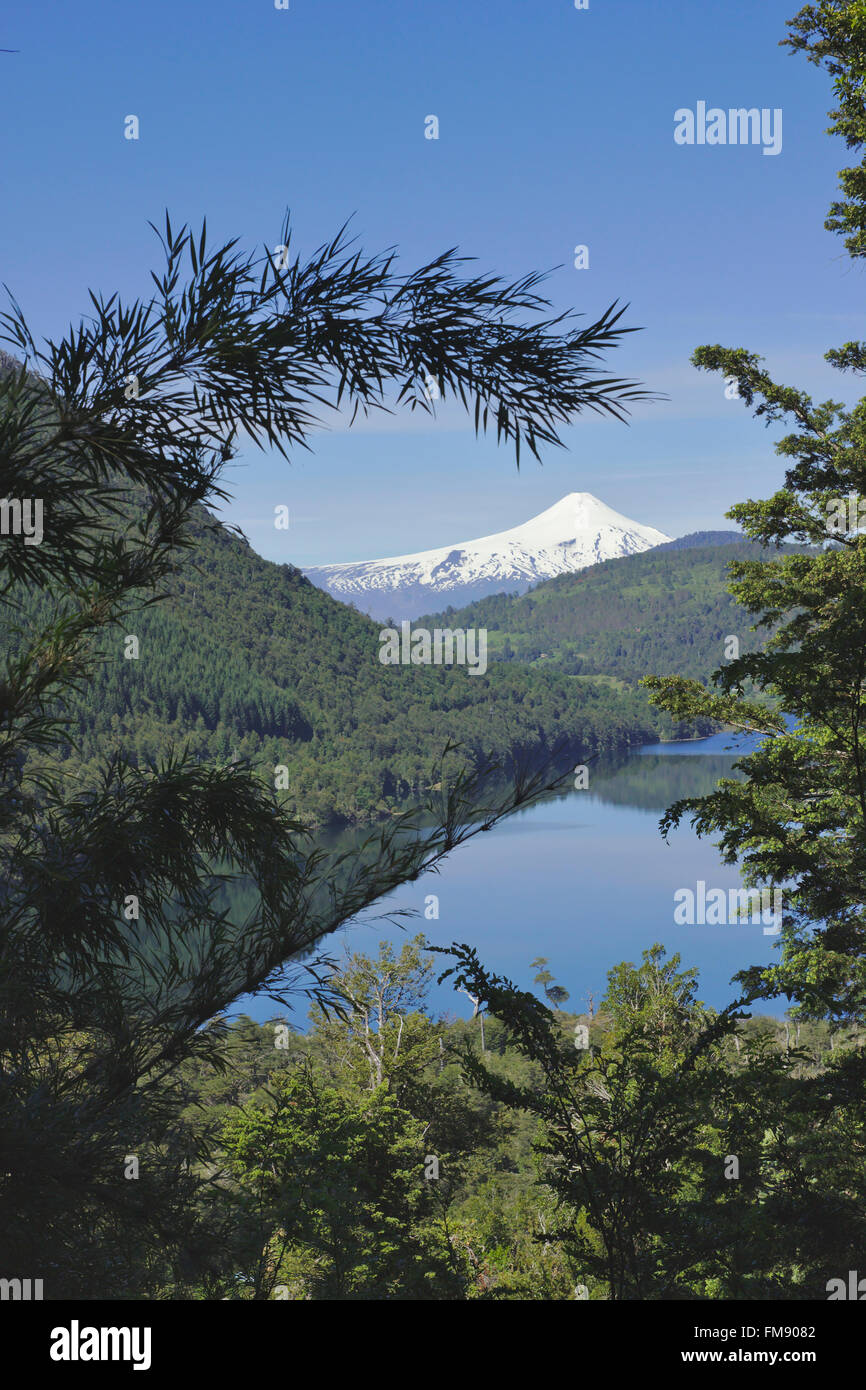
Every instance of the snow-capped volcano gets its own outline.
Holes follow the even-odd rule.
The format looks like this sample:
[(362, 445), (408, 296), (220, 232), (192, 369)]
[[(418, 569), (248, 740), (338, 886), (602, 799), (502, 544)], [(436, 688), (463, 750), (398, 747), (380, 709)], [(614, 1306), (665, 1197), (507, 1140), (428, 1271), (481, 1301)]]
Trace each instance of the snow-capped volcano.
[(451, 605), (457, 607), (498, 591), (523, 591), (535, 582), (585, 568), (601, 561), (638, 553), (667, 542), (671, 538), (654, 528), (639, 524), (614, 511), (590, 493), (574, 492), (522, 525), (503, 532), (418, 553), (369, 561), (345, 562), (314, 567), (303, 571), (312, 583), (377, 618), (410, 618)]

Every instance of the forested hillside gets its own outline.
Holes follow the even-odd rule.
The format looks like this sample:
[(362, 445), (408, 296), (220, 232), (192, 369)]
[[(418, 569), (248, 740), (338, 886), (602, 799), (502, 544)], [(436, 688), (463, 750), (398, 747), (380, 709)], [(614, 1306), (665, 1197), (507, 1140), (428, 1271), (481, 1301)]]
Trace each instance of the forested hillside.
[[(639, 692), (576, 681), (564, 672), (498, 664), (484, 676), (456, 667), (381, 665), (379, 625), (313, 587), (294, 567), (267, 562), (202, 509), (194, 526), (195, 548), (180, 556), (167, 600), (135, 615), (104, 647), (106, 659), (73, 704), (74, 722), (66, 751), (71, 771), (89, 778), (101, 756), (120, 748), (140, 763), (154, 759), (173, 742), (202, 758), (248, 758), (271, 781), (277, 764), (288, 768), (288, 801), (308, 820), (356, 820), (382, 814), (430, 785), (431, 772), (450, 740), (462, 746), (451, 757), (451, 768), (501, 759), (507, 770), (514, 755), (545, 754), (561, 739), (575, 757), (632, 745), (676, 728), (667, 716), (658, 717)], [(25, 630), (48, 618), (43, 599), (27, 594), (20, 600), (19, 623)], [(130, 634), (139, 637), (138, 659), (125, 657)], [(3, 645), (18, 645), (6, 630)]]
[(692, 546), (690, 536), (639, 555), (607, 561), (579, 573), (563, 575), (539, 585), (522, 596), (497, 595), (462, 609), (418, 621), (487, 627), (490, 658), (562, 671), (574, 676), (612, 677), (632, 685), (648, 674), (674, 673), (707, 682), (713, 670), (724, 664), (726, 637), (737, 636), (741, 652), (757, 649), (760, 635), (749, 630), (749, 617), (727, 593), (727, 567), (731, 561), (766, 558), (775, 553), (726, 533), (701, 533)]
[[(288, 769), (288, 803), (309, 821), (370, 819), (423, 794), (449, 740), (460, 745), (449, 766), (497, 760), (509, 771), (516, 756), (545, 755), (560, 741), (574, 758), (692, 731), (653, 709), (636, 683), (647, 672), (672, 671), (705, 679), (722, 660), (725, 635), (738, 632), (746, 649), (753, 638), (724, 588), (726, 562), (754, 549), (743, 545), (661, 549), (546, 582), (521, 598), (497, 596), (448, 615), (438, 626), (488, 628), (491, 665), (484, 676), (459, 667), (381, 665), (379, 625), (313, 587), (295, 567), (265, 561), (202, 508), (195, 524), (195, 546), (180, 558), (166, 601), (136, 614), (105, 648), (106, 660), (73, 704), (74, 721), (66, 751), (70, 769), (87, 778), (94, 774), (100, 757), (120, 748), (143, 765), (174, 745), (202, 758), (248, 758), (270, 781), (278, 764)], [(21, 598), (20, 623), (25, 630), (48, 618), (42, 599), (30, 594)], [(130, 634), (139, 638), (139, 657), (125, 657)], [(7, 629), (4, 645), (18, 645)]]

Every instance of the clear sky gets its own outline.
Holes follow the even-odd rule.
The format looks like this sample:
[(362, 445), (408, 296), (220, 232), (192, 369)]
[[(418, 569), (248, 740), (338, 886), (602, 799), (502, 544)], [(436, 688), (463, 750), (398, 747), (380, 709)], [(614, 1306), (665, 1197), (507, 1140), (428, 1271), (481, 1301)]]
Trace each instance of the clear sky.
[[(227, 513), (266, 557), (302, 565), (402, 553), (486, 534), (524, 521), (572, 490), (592, 492), (625, 514), (673, 534), (723, 526), (727, 506), (778, 487), (782, 472), (768, 432), (687, 360), (698, 343), (717, 342), (759, 350), (779, 376), (824, 398), (845, 393), (821, 357), (828, 347), (862, 334), (860, 277), (823, 223), (846, 150), (824, 132), (833, 92), (825, 74), (778, 45), (798, 0), (591, 0), (585, 11), (566, 0), (292, 0), (285, 11), (269, 0), (79, 0), (74, 6), (34, 0), (6, 12), (0, 27), (0, 68), (2, 122), (0, 276), (18, 298), (36, 333), (57, 336), (87, 309), (87, 289), (145, 295), (160, 251), (147, 220), (208, 221), (212, 236), (274, 246), (285, 209), (291, 208), (298, 249), (311, 251), (348, 217), (367, 250), (397, 245), (408, 268), (456, 243), (483, 268), (511, 276), (557, 266), (547, 289), (555, 305), (596, 315), (614, 299), (631, 302), (628, 320), (646, 329), (607, 359), (615, 375), (634, 375), (672, 399), (637, 410), (629, 427), (588, 417), (566, 432), (567, 448), (515, 469), (512, 453), (476, 439), (465, 418), (446, 410), (436, 422), (407, 415), (323, 432), (291, 464), (250, 451), (228, 474), (235, 498)], [(760, 146), (685, 146), (674, 143), (674, 111), (707, 106), (782, 108), (782, 151), (766, 156)], [(273, 507), (290, 506), (289, 532), (273, 529)], [(140, 120), (140, 140), (124, 139), (124, 118), (134, 113)], [(575, 245), (589, 246), (590, 269), (574, 269)], [(424, 139), (425, 116), (440, 120), (439, 140)]]

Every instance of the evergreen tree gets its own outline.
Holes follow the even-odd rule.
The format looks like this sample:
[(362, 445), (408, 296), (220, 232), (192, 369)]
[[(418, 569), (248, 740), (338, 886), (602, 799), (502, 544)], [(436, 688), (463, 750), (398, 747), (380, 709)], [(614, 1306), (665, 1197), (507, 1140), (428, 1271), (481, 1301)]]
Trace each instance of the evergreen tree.
[[(2, 319), (4, 335), (23, 359), (0, 370), (0, 493), (10, 507), (41, 506), (45, 534), (33, 545), (17, 524), (2, 542), (3, 604), (29, 589), (44, 598), (41, 620), (8, 651), (0, 690), (0, 1268), (44, 1279), (45, 1297), (137, 1296), (171, 1263), (183, 1277), (210, 1260), (221, 1236), (217, 1221), (196, 1229), (192, 1155), (175, 1127), (177, 1066), (219, 1047), (226, 1030), (221, 1014), (244, 992), (323, 988), (311, 953), (329, 932), (533, 793), (526, 781), (477, 813), (479, 779), (452, 779), (432, 829), (414, 835), (395, 825), (362, 853), (328, 862), (306, 842), (300, 824), (241, 761), (210, 766), (171, 752), (147, 767), (148, 737), (131, 756), (124, 739), (90, 779), (61, 776), (56, 755), (72, 739), (60, 707), (122, 643), (126, 687), (147, 655), (137, 624), (182, 567), (197, 506), (227, 497), (218, 482), (241, 437), (286, 453), (306, 445), (318, 405), (347, 405), (352, 416), (396, 404), (426, 410), (425, 373), (474, 411), (476, 426), (535, 454), (584, 408), (621, 417), (640, 390), (603, 375), (597, 361), (626, 331), (615, 306), (583, 329), (545, 316), (536, 274), (510, 285), (492, 276), (466, 277), (453, 251), (408, 275), (398, 272), (395, 255), (367, 256), (339, 236), (305, 262), (239, 253), (235, 241), (211, 251), (205, 234), (173, 229), (166, 215), (163, 268), (148, 303), (92, 296), (92, 315), (61, 339), (38, 347), (17, 304)], [(231, 876), (253, 883), (256, 901), (244, 921), (232, 920), (220, 892)], [(175, 716), (168, 690), (153, 695), (167, 720)]]
[[(739, 560), (731, 565), (732, 591), (758, 628), (773, 632), (760, 651), (741, 655), (714, 673), (715, 691), (707, 691), (699, 681), (670, 677), (646, 680), (657, 704), (677, 718), (711, 717), (762, 736), (758, 749), (737, 763), (743, 781), (723, 780), (712, 795), (675, 802), (662, 822), (665, 833), (688, 815), (701, 834), (717, 833), (727, 862), (741, 862), (746, 882), (782, 893), (781, 960), (776, 966), (745, 970), (739, 977), (748, 998), (785, 996), (809, 1016), (861, 1020), (866, 1002), (866, 540), (866, 398), (849, 409), (832, 400), (816, 404), (806, 392), (776, 383), (753, 352), (716, 345), (699, 348), (692, 359), (698, 367), (736, 380), (741, 399), (768, 425), (784, 421), (794, 425), (775, 448), (789, 462), (783, 486), (768, 500), (741, 502), (729, 512), (750, 538), (768, 548), (794, 541), (807, 549), (766, 560)], [(859, 150), (866, 139), (866, 9), (860, 0), (827, 0), (799, 11), (786, 42), (832, 73), (839, 105), (832, 128)], [(866, 220), (866, 160), (840, 174), (845, 200), (832, 206), (829, 228), (846, 234), (846, 247), (855, 258), (863, 255)], [(848, 342), (825, 355), (840, 372), (866, 373), (866, 343)], [(765, 698), (747, 699), (747, 682)]]

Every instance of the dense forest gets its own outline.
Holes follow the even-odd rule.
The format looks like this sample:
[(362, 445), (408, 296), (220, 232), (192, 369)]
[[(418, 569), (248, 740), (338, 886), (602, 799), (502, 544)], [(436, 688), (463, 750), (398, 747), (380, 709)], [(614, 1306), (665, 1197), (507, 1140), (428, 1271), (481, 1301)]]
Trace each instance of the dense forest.
[[(87, 317), (39, 349), (17, 303), (1, 322), (19, 364), (0, 374), (0, 492), (45, 503), (48, 526), (32, 547), (14, 526), (1, 548), (4, 666), (0, 687), (0, 1271), (3, 1298), (69, 1299), (178, 1301), (561, 1301), (687, 1303), (692, 1327), (711, 1301), (785, 1302), (759, 1320), (788, 1341), (816, 1319), (804, 1301), (863, 1301), (866, 1182), (866, 535), (857, 518), (828, 527), (841, 499), (866, 497), (866, 397), (850, 408), (776, 381), (753, 351), (707, 342), (692, 355), (764, 424), (783, 425), (779, 490), (729, 509), (746, 540), (702, 536), (449, 614), (448, 626), (485, 625), (495, 642), (488, 673), (380, 665), (377, 625), (312, 588), (294, 568), (268, 564), (213, 519), (223, 470), (244, 440), (288, 453), (308, 440), (317, 403), (363, 412), (421, 404), (420, 364), (498, 440), (535, 455), (587, 409), (619, 417), (644, 390), (609, 373), (605, 359), (626, 329), (616, 306), (577, 327), (535, 292), (540, 279), (469, 274), (452, 251), (409, 271), (337, 234), (308, 258), (283, 261), (174, 226), (166, 213), (162, 266), (147, 303), (91, 294)], [(601, 1000), (536, 954), (533, 993), (489, 971), (470, 942), (412, 940), (334, 961), (334, 934), (519, 809), (563, 787), (521, 772), (560, 742), (571, 758), (720, 724), (751, 735), (731, 774), (707, 760), (704, 788), (659, 807), (647, 758), (633, 758), (627, 797), (658, 813), (663, 835), (689, 823), (752, 888), (780, 893), (774, 958), (739, 969), (724, 1008), (704, 1005), (697, 973), (648, 938), (640, 958), (612, 964)], [(833, 130), (864, 158), (843, 172), (828, 223), (854, 258), (866, 258), (866, 10), (862, 0), (820, 0), (790, 22), (786, 43), (834, 76)], [(526, 959), (540, 949), (554, 911), (540, 861), (524, 923)], [(304, 820), (383, 818), (375, 834), (342, 825), (335, 856), (310, 846)], [(511, 776), (492, 806), (454, 772), (493, 756)], [(472, 1018), (442, 1017), (427, 1004), (433, 976), (472, 1004)], [(825, 353), (835, 370), (866, 375), (866, 343), (848, 342)], [(393, 812), (440, 777), (437, 804), (408, 824)], [(181, 1314), (191, 1359), (226, 1343)], [(584, 912), (575, 893), (573, 932), (606, 932), (605, 909)], [(616, 1345), (660, 1355), (665, 1336), (631, 1337), (622, 1317)], [(275, 1006), (265, 1025), (237, 1015), (250, 997)], [(609, 886), (637, 870), (618, 841)], [(723, 1307), (711, 1319), (741, 1326), (739, 1312)]]
[[(753, 1016), (711, 1041), (685, 1088), (677, 1072), (714, 1015), (700, 1004), (695, 974), (654, 946), (640, 963), (611, 970), (606, 996), (570, 1013), (568, 992), (538, 959), (539, 1033), (531, 1040), (501, 1019), (481, 1013), (469, 1021), (431, 1012), (426, 996), (433, 977), (451, 960), (431, 955), (419, 935), (397, 950), (382, 944), (376, 957), (351, 954), (332, 983), (342, 1011), (315, 1009), (303, 1034), (284, 1015), (262, 1025), (241, 1017), (229, 1025), (222, 1064), (186, 1063), (175, 1078), (176, 1145), (189, 1155), (199, 1192), (164, 1248), (125, 1248), (122, 1265), (129, 1288), (153, 1298), (513, 1300), (643, 1298), (826, 1298), (827, 1270), (855, 1267), (863, 1237), (863, 1173), (845, 1143), (862, 1121), (863, 1095), (830, 1101), (834, 1083), (855, 1065), (863, 1030)], [(138, 1153), (142, 1173), (157, 1169), (158, 1146), (145, 1138)], [(91, 1278), (84, 1252), (92, 1235), (82, 1233), (80, 1292), (87, 1295)], [(577, 1108), (571, 1133), (562, 1123), (566, 1103)], [(821, 1127), (814, 1129), (814, 1104), (825, 1094)]]
[(766, 549), (732, 533), (699, 533), (634, 556), (605, 561), (586, 570), (545, 581), (521, 596), (495, 595), (458, 610), (451, 609), (418, 622), (486, 627), (490, 659), (523, 663), (589, 679), (590, 686), (605, 681), (618, 688), (633, 688), (645, 675), (669, 672), (706, 682), (711, 672), (724, 664), (726, 638), (735, 636), (741, 652), (757, 649), (762, 637), (751, 630), (745, 614), (728, 592), (727, 566), (733, 562), (768, 558)]
[[(423, 797), (438, 775), (448, 743), (458, 745), (444, 766), (477, 768), (495, 762), (507, 776), (519, 758), (545, 758), (555, 750), (573, 761), (645, 742), (712, 730), (712, 720), (680, 722), (655, 709), (637, 683), (646, 673), (669, 672), (706, 678), (723, 661), (725, 636), (739, 632), (744, 650), (757, 643), (725, 587), (727, 561), (759, 548), (740, 545), (663, 548), (541, 584), (520, 599), (497, 596), (437, 619), (420, 619), (413, 625), (487, 628), (491, 663), (485, 675), (469, 675), (464, 667), (383, 666), (378, 659), (380, 625), (312, 586), (295, 567), (267, 562), (201, 507), (190, 524), (196, 545), (170, 577), (166, 602), (142, 610), (102, 641), (105, 659), (69, 704), (72, 717), (63, 762), (86, 782), (96, 776), (100, 759), (119, 749), (138, 766), (148, 766), (172, 745), (200, 759), (247, 760), (269, 782), (278, 766), (286, 767), (288, 787), (280, 791), (291, 810), (308, 822), (368, 820)], [(4, 642), (14, 649), (13, 626), (32, 630), (47, 618), (52, 600), (34, 591), (19, 596), (19, 610), (4, 613)], [(126, 658), (128, 635), (138, 637), (138, 658)]]

